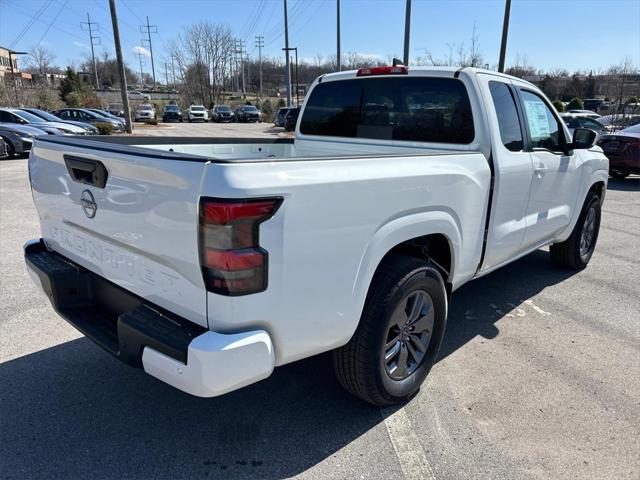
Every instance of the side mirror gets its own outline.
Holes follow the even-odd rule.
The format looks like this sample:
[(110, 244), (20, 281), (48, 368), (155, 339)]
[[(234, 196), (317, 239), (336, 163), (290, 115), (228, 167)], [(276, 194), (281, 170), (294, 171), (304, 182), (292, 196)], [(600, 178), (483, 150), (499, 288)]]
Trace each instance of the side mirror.
[(597, 133), (591, 130), (584, 128), (575, 128), (573, 133), (572, 146), (573, 149), (586, 149), (590, 148), (595, 145), (597, 137)]

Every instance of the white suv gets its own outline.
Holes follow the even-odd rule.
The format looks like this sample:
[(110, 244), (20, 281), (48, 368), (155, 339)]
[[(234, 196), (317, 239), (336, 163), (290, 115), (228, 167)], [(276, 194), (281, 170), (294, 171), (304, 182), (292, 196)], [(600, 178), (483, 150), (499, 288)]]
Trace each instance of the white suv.
[(201, 105), (191, 105), (187, 112), (188, 121), (191, 122), (195, 121), (199, 121), (208, 122), (208, 113), (205, 107)]
[(156, 119), (157, 116), (156, 111), (154, 106), (150, 104), (142, 104), (136, 109), (134, 117), (134, 121), (138, 122), (139, 121), (143, 121), (147, 120)]

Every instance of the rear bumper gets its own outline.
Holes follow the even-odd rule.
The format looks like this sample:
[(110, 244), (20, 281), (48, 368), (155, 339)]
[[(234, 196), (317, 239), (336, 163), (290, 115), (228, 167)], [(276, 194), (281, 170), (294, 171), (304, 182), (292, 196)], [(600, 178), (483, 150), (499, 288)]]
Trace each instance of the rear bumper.
[(56, 312), (77, 329), (107, 351), (129, 365), (142, 368), (151, 375), (187, 393), (202, 397), (210, 397), (220, 395), (268, 377), (273, 371), (275, 360), (272, 342), (268, 334), (261, 330), (231, 334), (222, 334), (210, 331), (144, 300), (123, 289), (55, 252), (49, 251), (42, 240), (32, 240), (24, 246), (25, 261), (30, 276), (49, 298)]

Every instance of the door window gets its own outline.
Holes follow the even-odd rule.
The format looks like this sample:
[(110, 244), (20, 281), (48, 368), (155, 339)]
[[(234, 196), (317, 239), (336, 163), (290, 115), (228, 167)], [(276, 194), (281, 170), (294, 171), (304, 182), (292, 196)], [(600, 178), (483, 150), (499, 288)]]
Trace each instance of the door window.
[(501, 139), (505, 147), (511, 151), (521, 151), (523, 148), (523, 138), (515, 102), (511, 92), (507, 85), (501, 82), (491, 81), (489, 85), (497, 117)]
[(528, 91), (520, 90), (525, 113), (533, 148), (541, 148), (556, 152), (561, 152), (565, 150), (564, 143), (564, 139), (561, 126), (545, 102), (537, 95)]

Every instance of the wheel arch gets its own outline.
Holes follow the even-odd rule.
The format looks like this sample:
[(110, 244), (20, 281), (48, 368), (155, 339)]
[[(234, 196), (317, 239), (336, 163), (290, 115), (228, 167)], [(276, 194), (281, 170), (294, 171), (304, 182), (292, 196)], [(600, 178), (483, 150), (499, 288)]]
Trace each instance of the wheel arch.
[(375, 274), (382, 261), (390, 255), (402, 254), (431, 260), (440, 272), (445, 282), (448, 296), (451, 294), (455, 270), (461, 246), (461, 235), (459, 226), (452, 215), (443, 211), (430, 211), (401, 217), (387, 223), (377, 230), (369, 242), (362, 257), (354, 285), (353, 292), (361, 313), (368, 292)]

